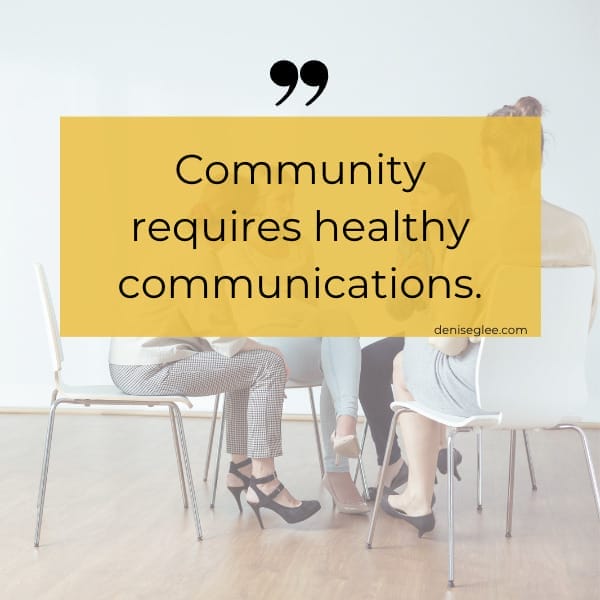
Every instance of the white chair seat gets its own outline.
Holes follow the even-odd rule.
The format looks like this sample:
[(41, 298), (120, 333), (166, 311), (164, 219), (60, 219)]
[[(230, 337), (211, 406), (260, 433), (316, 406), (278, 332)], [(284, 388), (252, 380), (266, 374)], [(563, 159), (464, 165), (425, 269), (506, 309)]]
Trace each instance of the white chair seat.
[(317, 383), (311, 382), (309, 383), (296, 381), (292, 380), (288, 380), (286, 383), (285, 387), (286, 389), (290, 389), (314, 387), (318, 387), (320, 386), (322, 382)]
[(472, 415), (467, 417), (449, 414), (435, 410), (416, 401), (406, 402), (391, 402), (390, 407), (393, 412), (405, 408), (420, 415), (449, 427), (457, 428), (494, 427), (499, 426), (502, 420), (502, 413), (489, 413)]
[(159, 404), (167, 402), (176, 402), (184, 404), (189, 408), (194, 407), (189, 399), (183, 396), (157, 396), (127, 395), (114, 385), (72, 385), (61, 383), (58, 390), (58, 398), (63, 399), (69, 399), (81, 401), (89, 400), (95, 402), (122, 402), (128, 404), (137, 404), (146, 405)]

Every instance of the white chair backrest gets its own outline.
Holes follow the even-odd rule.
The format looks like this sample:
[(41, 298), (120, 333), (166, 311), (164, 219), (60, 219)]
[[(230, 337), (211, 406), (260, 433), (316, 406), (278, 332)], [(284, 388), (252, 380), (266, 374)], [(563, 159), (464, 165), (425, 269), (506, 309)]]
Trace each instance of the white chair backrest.
[(570, 268), (542, 268), (542, 301), (542, 336), (537, 338), (488, 338), (482, 340), (478, 358), (476, 384), (479, 405), (483, 410), (502, 412), (502, 427), (513, 429), (532, 427), (550, 427), (556, 425), (566, 416), (579, 416), (587, 400), (587, 389), (585, 377), (585, 360), (593, 287), (594, 273), (591, 267)]
[(64, 358), (57, 320), (48, 285), (44, 270), (41, 264), (35, 262), (34, 267), (38, 283), (42, 304), (46, 329), (55, 376), (58, 381), (58, 376), (60, 372)]

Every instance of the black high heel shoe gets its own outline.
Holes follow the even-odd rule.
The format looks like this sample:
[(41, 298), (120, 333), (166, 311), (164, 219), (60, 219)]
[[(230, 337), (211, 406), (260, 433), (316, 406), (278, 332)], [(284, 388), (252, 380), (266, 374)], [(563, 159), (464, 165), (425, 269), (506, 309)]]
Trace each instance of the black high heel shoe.
[(239, 478), (242, 482), (242, 486), (227, 486), (227, 488), (233, 495), (238, 505), (241, 514), (243, 511), (241, 500), (241, 493), (247, 490), (250, 484), (250, 477), (242, 473), (240, 469), (252, 464), (252, 459), (248, 458), (238, 463), (230, 462), (229, 468), (229, 472)]
[[(438, 454), (437, 467), (441, 474), (447, 474), (447, 448), (442, 448)], [(453, 449), (454, 457), (454, 471), (453, 473), (457, 480), (461, 482), (461, 478), (459, 474), (457, 469), (458, 465), (462, 462), (462, 454), (455, 448)]]
[(318, 511), (321, 507), (320, 503), (314, 500), (304, 501), (297, 507), (288, 507), (275, 502), (275, 498), (285, 489), (284, 485), (280, 482), (278, 486), (271, 492), (266, 494), (259, 489), (257, 485), (276, 480), (276, 473), (260, 478), (251, 477), (249, 484), (259, 499), (259, 503), (254, 503), (247, 500), (247, 503), (251, 506), (255, 513), (262, 529), (264, 529), (264, 527), (260, 513), (260, 508), (267, 508), (273, 511), (281, 517), (288, 523), (297, 523), (307, 519)]
[(435, 520), (433, 512), (422, 516), (410, 516), (403, 511), (395, 508), (390, 505), (388, 500), (389, 496), (384, 496), (381, 502), (381, 506), (386, 513), (396, 518), (398, 518), (407, 522), (417, 529), (418, 537), (421, 538), (426, 533), (433, 530), (435, 526)]
[[(393, 479), (389, 487), (385, 486), (383, 491), (384, 495), (396, 495), (395, 489), (407, 483), (409, 470), (407, 463), (404, 461), (399, 471)], [(374, 501), (376, 497), (377, 487), (369, 487), (367, 491), (367, 501)]]

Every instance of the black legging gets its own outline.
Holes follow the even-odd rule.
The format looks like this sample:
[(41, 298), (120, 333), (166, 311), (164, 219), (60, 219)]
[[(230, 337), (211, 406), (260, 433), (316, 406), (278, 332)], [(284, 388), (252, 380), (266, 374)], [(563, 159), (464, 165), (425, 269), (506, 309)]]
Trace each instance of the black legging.
[[(393, 414), (389, 407), (394, 398), (391, 387), (393, 368), (393, 358), (404, 348), (404, 337), (398, 337), (385, 338), (362, 349), (362, 356), (359, 395), (360, 401), (368, 422), (374, 444), (376, 449), (378, 465), (382, 465), (390, 426)], [(396, 462), (402, 456), (396, 436), (394, 439), (389, 464)]]

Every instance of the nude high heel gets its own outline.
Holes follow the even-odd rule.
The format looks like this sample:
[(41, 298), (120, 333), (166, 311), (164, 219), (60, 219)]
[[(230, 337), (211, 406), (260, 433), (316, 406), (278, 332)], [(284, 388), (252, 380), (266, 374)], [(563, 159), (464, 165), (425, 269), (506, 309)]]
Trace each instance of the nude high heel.
[(333, 484), (330, 480), (326, 472), (323, 478), (323, 484), (331, 496), (335, 505), (339, 512), (347, 514), (367, 514), (370, 510), (366, 502), (362, 501), (355, 503), (346, 503), (341, 500), (338, 495)]
[(340, 457), (353, 458), (358, 458), (360, 451), (360, 446), (356, 434), (341, 436), (336, 436), (335, 430), (331, 435), (331, 440), (335, 454), (336, 454), (335, 464), (338, 465)]

